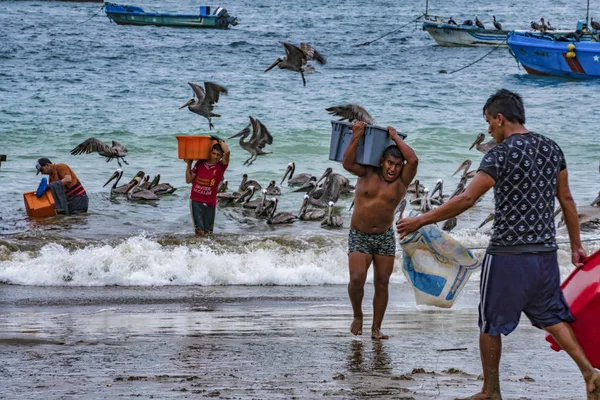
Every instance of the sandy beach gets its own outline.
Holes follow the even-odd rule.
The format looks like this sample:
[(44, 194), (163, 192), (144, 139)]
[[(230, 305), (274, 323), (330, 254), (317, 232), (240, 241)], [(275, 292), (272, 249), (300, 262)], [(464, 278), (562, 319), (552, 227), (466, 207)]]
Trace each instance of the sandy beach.
[[(409, 307), (413, 294), (406, 284), (392, 285), (390, 302), (384, 325), (389, 341), (372, 341), (369, 336), (353, 337), (348, 331), (351, 312), (344, 285), (312, 287), (269, 287), (51, 288), (1, 285), (0, 348), (2, 355), (0, 398), (14, 399), (103, 398), (189, 398), (262, 399), (322, 398), (453, 399), (473, 394), (480, 389), (480, 365), (477, 344), (477, 285), (472, 281), (454, 309), (445, 310), (413, 306)], [(501, 374), (504, 399), (582, 399), (585, 394), (578, 370), (564, 352), (554, 353), (544, 339), (544, 334), (523, 321), (519, 329), (505, 340)], [(368, 304), (373, 293), (370, 284), (365, 291)], [(367, 303), (366, 328), (371, 314)]]

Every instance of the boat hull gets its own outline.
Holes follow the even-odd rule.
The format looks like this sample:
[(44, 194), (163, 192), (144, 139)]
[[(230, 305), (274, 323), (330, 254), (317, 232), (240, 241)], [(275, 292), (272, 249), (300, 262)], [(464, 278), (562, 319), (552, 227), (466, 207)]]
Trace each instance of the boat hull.
[(107, 17), (112, 21), (120, 25), (129, 25), (146, 26), (144, 25), (175, 27), (190, 28), (200, 28), (227, 29), (232, 25), (237, 25), (237, 18), (228, 16), (202, 15), (189, 15), (146, 12), (142, 9), (138, 7), (113, 4), (107, 3), (105, 10)]
[[(553, 76), (583, 79), (596, 78), (600, 77), (600, 42), (574, 42), (556, 41), (547, 36), (537, 37), (525, 34), (511, 33), (507, 41), (509, 47), (517, 59), (529, 74), (547, 76)], [(571, 58), (567, 55), (569, 52), (568, 45), (572, 43), (575, 47), (575, 57)]]
[(507, 39), (508, 31), (488, 30), (476, 27), (459, 25), (458, 26), (445, 23), (429, 21), (423, 21), (423, 30), (427, 31), (440, 46), (447, 47), (468, 47), (491, 46), (499, 46), (506, 47), (506, 43), (502, 43)]

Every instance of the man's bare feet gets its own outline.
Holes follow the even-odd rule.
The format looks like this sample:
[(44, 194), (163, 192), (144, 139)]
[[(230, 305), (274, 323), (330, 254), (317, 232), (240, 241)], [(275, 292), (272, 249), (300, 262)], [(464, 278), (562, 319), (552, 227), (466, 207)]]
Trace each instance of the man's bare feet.
[(372, 336), (371, 334), (372, 339), (388, 339), (389, 337), (389, 336), (382, 333), (379, 328), (372, 327)]
[(351, 333), (354, 335), (362, 335), (363, 319), (362, 317), (355, 317), (352, 322), (350, 328)]
[(489, 395), (485, 393), (481, 392), (476, 394), (469, 397), (463, 398), (456, 398), (453, 400), (502, 400), (502, 398), (500, 394), (493, 395)]
[(587, 400), (600, 400), (600, 372), (594, 371), (595, 372), (588, 377), (585, 377), (586, 386), (587, 392)]

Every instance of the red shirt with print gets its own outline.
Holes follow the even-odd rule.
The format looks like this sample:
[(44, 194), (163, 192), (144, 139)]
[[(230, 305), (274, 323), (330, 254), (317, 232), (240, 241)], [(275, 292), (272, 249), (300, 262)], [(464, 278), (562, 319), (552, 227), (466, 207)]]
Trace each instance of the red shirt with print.
[(221, 181), (228, 166), (227, 164), (223, 164), (221, 161), (216, 164), (210, 164), (203, 160), (198, 160), (191, 171), (195, 177), (192, 186), (191, 194), (190, 198), (194, 201), (202, 202), (210, 206), (216, 206), (217, 200), (218, 185)]

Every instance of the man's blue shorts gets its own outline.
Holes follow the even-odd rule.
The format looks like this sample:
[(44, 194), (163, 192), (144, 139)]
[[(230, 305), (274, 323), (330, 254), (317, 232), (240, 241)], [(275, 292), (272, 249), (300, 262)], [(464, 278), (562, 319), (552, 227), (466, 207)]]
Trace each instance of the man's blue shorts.
[(480, 287), (479, 326), (482, 332), (495, 336), (501, 334), (508, 335), (517, 327), (522, 311), (528, 317), (533, 325), (541, 329), (562, 322), (570, 322), (574, 321), (560, 287), (560, 275), (556, 252), (508, 255), (496, 255), (486, 254), (482, 263)]

